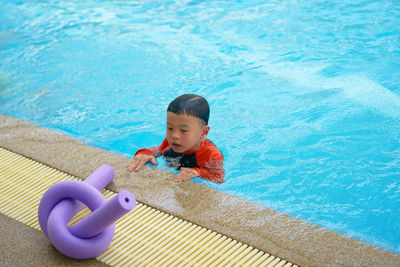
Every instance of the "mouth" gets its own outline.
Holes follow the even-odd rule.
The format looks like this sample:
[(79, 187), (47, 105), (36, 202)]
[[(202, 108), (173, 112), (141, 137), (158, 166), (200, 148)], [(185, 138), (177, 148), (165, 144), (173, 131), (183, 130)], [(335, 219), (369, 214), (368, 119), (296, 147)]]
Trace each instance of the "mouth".
[(179, 144), (173, 143), (172, 146), (174, 148), (178, 148), (183, 147)]

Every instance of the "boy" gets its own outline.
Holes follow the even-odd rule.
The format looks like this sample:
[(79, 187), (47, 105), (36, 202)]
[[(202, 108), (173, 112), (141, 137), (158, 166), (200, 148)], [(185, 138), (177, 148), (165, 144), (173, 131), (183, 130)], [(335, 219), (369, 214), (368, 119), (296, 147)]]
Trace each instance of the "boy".
[(156, 157), (164, 155), (168, 161), (175, 161), (176, 165), (175, 167), (180, 170), (178, 175), (176, 176), (175, 181), (185, 181), (197, 176), (211, 181), (217, 183), (224, 183), (224, 177), (223, 156), (216, 146), (210, 141), (206, 137), (210, 129), (208, 125), (209, 113), (209, 106), (207, 100), (200, 96), (192, 94), (186, 94), (178, 97), (169, 104), (167, 111), (167, 122), (166, 137), (160, 146), (151, 147), (150, 149), (141, 149), (137, 151), (133, 159), (128, 166), (128, 171), (139, 171), (144, 164), (150, 161), (153, 164), (157, 164)]

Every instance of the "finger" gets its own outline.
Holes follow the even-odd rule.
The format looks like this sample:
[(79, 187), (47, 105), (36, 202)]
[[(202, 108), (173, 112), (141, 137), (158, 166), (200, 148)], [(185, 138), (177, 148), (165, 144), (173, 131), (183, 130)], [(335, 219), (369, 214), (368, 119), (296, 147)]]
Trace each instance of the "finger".
[(140, 157), (139, 158), (135, 158), (133, 166), (133, 169), (136, 169), (140, 164), (142, 160)]
[(181, 176), (177, 179), (175, 179), (175, 181), (180, 182), (186, 181), (190, 179), (192, 177), (188, 176)]
[(185, 181), (190, 179), (191, 178), (190, 174), (186, 168), (185, 169), (181, 169), (180, 173), (176, 176), (175, 181)]
[(157, 165), (158, 164), (154, 156), (151, 161), (151, 162), (153, 165)]
[(184, 181), (183, 178), (179, 177), (177, 177), (176, 176), (175, 181), (178, 182)]
[(135, 171), (139, 171), (147, 161), (145, 160), (140, 160), (137, 165), (135, 169)]
[(131, 171), (136, 167), (137, 163), (137, 159), (135, 158), (131, 160), (128, 165), (128, 171)]
[(180, 172), (175, 178), (174, 180), (178, 182), (181, 181), (183, 174), (182, 176), (182, 172)]

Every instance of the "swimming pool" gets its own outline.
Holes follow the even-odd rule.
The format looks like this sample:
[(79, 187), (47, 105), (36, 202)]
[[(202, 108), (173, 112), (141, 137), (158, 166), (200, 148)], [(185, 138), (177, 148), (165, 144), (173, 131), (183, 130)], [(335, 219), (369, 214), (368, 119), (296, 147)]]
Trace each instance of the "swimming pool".
[(250, 3), (214, 1), (164, 2), (52, 1), (40, 3), (35, 1), (13, 2), (0, 1), (0, 112), (67, 134), (90, 144), (130, 157), (139, 148), (159, 144), (164, 139), (166, 107), (177, 95), (189, 92), (204, 95), (211, 104), (210, 138), (224, 152), (227, 182), (218, 186), (195, 178), (196, 181), (395, 252), (400, 254), (400, 184), (399, 180), (400, 150), (400, 76), (400, 33), (397, 26), (400, 22), (400, 4), (389, 1), (355, 1), (351, 3), (310, 1), (303, 3), (292, 1), (263, 1)]

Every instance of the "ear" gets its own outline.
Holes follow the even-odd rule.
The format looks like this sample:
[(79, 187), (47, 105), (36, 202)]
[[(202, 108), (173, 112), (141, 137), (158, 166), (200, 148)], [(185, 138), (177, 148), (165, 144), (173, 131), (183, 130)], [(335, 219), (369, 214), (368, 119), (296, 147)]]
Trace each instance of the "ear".
[(209, 132), (210, 128), (210, 126), (206, 125), (202, 127), (202, 132), (201, 139), (205, 139), (207, 136)]

